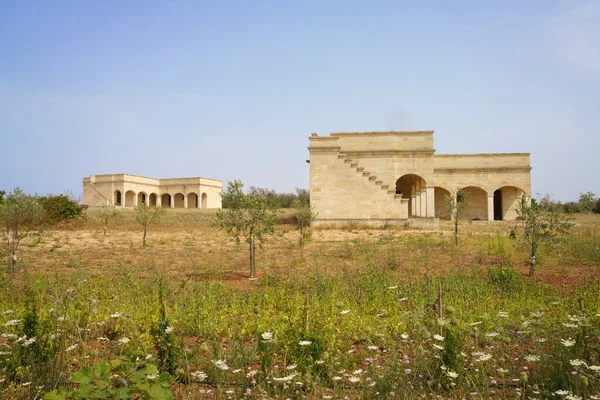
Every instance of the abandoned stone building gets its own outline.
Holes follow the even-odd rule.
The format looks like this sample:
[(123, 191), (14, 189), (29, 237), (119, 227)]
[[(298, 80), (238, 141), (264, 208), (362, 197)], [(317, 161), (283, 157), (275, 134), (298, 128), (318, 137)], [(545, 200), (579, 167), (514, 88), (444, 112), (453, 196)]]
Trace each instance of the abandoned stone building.
[(513, 220), (517, 217), (516, 207), (522, 196), (531, 197), (530, 170), (530, 153), (466, 154), (435, 154), (433, 131), (392, 132), (354, 132), (332, 133), (328, 136), (311, 135), (308, 149), (310, 153), (310, 201), (317, 215), (314, 225), (340, 225), (355, 223), (372, 225), (403, 224), (415, 217), (432, 219), (447, 217), (445, 196), (455, 196), (459, 189), (464, 189), (468, 200), (464, 218), (472, 220)]
[(187, 208), (201, 208), (208, 209), (221, 208), (221, 201), (222, 181), (198, 177), (188, 178), (180, 178), (158, 179), (126, 174), (105, 174), (83, 178), (83, 203), (91, 207), (119, 206), (124, 207), (134, 207), (142, 203), (152, 207)]

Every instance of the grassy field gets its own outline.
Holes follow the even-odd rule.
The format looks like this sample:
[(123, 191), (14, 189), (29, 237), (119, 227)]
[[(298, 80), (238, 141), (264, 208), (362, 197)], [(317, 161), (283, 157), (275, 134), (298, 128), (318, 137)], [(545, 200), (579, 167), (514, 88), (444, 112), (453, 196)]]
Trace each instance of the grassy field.
[[(211, 226), (212, 212), (201, 210), (172, 210), (148, 232), (149, 247), (141, 248), (142, 234), (130, 211), (122, 211), (110, 220), (106, 237), (99, 216), (91, 211), (86, 219), (29, 237), (20, 247), (21, 272), (0, 274), (0, 398), (133, 398), (295, 398), (528, 398), (600, 398), (600, 215), (578, 215), (568, 241), (558, 249), (539, 251), (539, 268), (533, 278), (527, 277), (527, 253), (508, 237), (509, 222), (463, 222), (459, 246), (454, 247), (451, 223), (443, 221), (441, 231), (351, 228), (312, 230), (312, 238), (302, 250), (289, 212), (280, 217), (279, 233), (258, 251), (258, 280), (248, 280), (248, 251)], [(4, 247), (0, 251), (2, 265), (10, 264)]]

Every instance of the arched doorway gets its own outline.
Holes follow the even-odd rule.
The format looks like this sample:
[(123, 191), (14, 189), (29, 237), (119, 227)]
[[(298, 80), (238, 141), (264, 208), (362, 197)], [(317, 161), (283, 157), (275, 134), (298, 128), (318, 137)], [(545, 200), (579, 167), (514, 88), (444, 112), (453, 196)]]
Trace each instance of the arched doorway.
[(517, 217), (517, 207), (522, 198), (525, 193), (523, 189), (513, 186), (503, 186), (494, 191), (494, 220), (515, 220)]
[(120, 190), (116, 190), (114, 193), (114, 200), (113, 204), (116, 206), (120, 206), (123, 205), (122, 200), (122, 195)]
[(148, 205), (151, 207), (156, 207), (157, 203), (157, 194), (153, 193), (152, 192), (149, 196)]
[(172, 199), (170, 194), (166, 193), (161, 196), (161, 206), (164, 207), (171, 207), (171, 203)]
[(445, 219), (450, 219), (449, 213), (446, 207), (446, 196), (452, 196), (450, 191), (444, 188), (435, 186), (434, 190), (435, 208), (435, 217)]
[(125, 194), (125, 206), (129, 207), (133, 207), (135, 202), (136, 194), (134, 191), (127, 191)]
[(184, 208), (185, 199), (183, 194), (182, 193), (178, 193), (174, 195), (174, 207), (177, 208)]
[(396, 194), (400, 195), (404, 198), (409, 200), (408, 207), (408, 216), (419, 216), (426, 215), (426, 209), (421, 210), (421, 195), (425, 188), (426, 184), (425, 180), (417, 174), (405, 174), (398, 179), (395, 186)]
[(201, 208), (206, 209), (207, 207), (207, 194), (205, 193), (203, 193), (201, 197)]
[(137, 196), (137, 203), (138, 205), (145, 204), (147, 205), (147, 197), (146, 193), (142, 192), (139, 192)]
[(190, 208), (198, 208), (198, 196), (197, 194), (192, 192), (193, 193), (188, 193), (187, 198), (187, 207)]
[(488, 221), (488, 203), (487, 192), (482, 188), (474, 186), (463, 187), (465, 194), (466, 200), (468, 203), (463, 215), (463, 219), (474, 220), (479, 220)]

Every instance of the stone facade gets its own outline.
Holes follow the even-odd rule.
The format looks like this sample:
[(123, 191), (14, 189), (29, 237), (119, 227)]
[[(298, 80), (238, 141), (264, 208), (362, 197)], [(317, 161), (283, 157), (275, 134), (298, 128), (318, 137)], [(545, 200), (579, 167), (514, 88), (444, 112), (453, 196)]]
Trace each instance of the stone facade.
[(531, 196), (530, 171), (530, 153), (472, 154), (436, 155), (433, 143), (433, 131), (393, 132), (366, 132), (332, 133), (328, 136), (319, 136), (313, 132), (310, 138), (310, 202), (318, 216), (313, 225), (338, 225), (357, 223), (371, 225), (404, 224), (410, 217), (445, 218), (445, 197), (463, 189), (468, 193), (468, 208), (465, 217), (474, 220), (512, 220), (516, 218), (516, 206), (522, 196)]
[(180, 178), (158, 179), (126, 174), (106, 174), (83, 178), (83, 203), (91, 207), (119, 206), (130, 207), (143, 203), (153, 207), (188, 208), (201, 208), (210, 209), (221, 208), (221, 201), (222, 181), (198, 177), (190, 178)]

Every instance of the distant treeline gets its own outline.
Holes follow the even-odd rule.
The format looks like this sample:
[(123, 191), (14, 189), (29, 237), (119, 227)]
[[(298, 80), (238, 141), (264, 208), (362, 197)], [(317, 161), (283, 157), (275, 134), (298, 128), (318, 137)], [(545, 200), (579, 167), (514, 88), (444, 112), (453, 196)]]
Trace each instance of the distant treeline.
[(574, 202), (570, 202), (562, 203), (553, 199), (548, 193), (538, 200), (540, 204), (550, 209), (567, 213), (596, 213), (600, 214), (600, 199), (592, 192), (588, 192), (586, 193), (581, 193), (578, 200)]
[[(295, 200), (297, 200), (302, 204), (309, 204), (310, 195), (308, 190), (300, 188), (295, 188), (295, 193), (277, 193), (275, 190), (262, 188), (251, 186), (248, 190), (247, 194), (252, 195), (262, 196), (266, 197), (270, 205), (279, 208), (292, 208)], [(227, 200), (223, 198), (222, 208), (228, 208)]]

